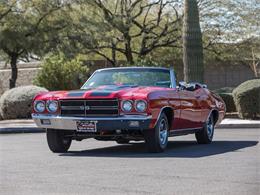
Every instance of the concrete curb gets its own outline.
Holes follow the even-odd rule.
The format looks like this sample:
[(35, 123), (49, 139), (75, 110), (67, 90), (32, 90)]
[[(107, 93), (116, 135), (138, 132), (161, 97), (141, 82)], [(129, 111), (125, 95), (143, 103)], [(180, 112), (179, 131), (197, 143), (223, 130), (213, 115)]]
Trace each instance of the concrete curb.
[(42, 133), (46, 131), (43, 129), (31, 127), (23, 127), (21, 128), (0, 128), (0, 134), (4, 134), (19, 133)]
[(215, 129), (233, 128), (259, 128), (260, 130), (260, 124), (221, 124), (215, 127), (217, 128)]
[(45, 132), (45, 130), (41, 128), (38, 128), (34, 122), (30, 119), (19, 119), (17, 120), (4, 120), (0, 121), (0, 134), (4, 134), (19, 133), (40, 133)]
[(260, 130), (260, 120), (243, 120), (236, 118), (226, 118), (215, 128), (259, 128)]

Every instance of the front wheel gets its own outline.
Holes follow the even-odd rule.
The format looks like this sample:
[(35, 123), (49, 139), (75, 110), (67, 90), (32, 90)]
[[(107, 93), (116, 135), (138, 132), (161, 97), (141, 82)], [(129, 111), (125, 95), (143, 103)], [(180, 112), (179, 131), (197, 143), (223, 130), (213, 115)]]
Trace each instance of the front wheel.
[(196, 139), (199, 144), (208, 144), (212, 142), (214, 133), (214, 119), (212, 115), (210, 115), (210, 116), (206, 122), (202, 130), (198, 132), (195, 133), (195, 135)]
[(162, 152), (166, 149), (168, 142), (168, 131), (169, 129), (168, 120), (165, 114), (163, 113), (162, 113), (154, 129), (151, 129), (144, 131), (144, 134), (145, 142), (147, 146), (149, 152), (155, 152), (157, 153)]
[(72, 139), (70, 137), (66, 137), (66, 131), (62, 130), (47, 129), (47, 139), (48, 145), (51, 151), (55, 153), (62, 153), (67, 152), (71, 144)]

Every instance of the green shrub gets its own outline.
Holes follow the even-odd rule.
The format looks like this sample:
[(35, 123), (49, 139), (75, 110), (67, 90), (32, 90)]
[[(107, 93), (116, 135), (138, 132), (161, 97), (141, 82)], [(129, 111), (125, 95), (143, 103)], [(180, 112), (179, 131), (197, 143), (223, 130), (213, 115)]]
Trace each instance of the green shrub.
[(260, 79), (254, 79), (245, 82), (240, 85), (236, 88), (234, 89), (233, 94), (233, 95), (235, 102), (236, 107), (240, 118), (255, 119), (259, 119), (260, 117)]
[(52, 55), (46, 58), (45, 59), (41, 68), (42, 68), (39, 72), (34, 82), (36, 85), (44, 87), (49, 90), (67, 90), (76, 89), (80, 88), (82, 84), (86, 81), (89, 76), (88, 70), (86, 67), (82, 66), (82, 61), (78, 58), (70, 60), (66, 59), (64, 55), (65, 54), (60, 54), (56, 55)]
[(224, 87), (219, 89), (213, 90), (213, 91), (218, 94), (225, 93), (232, 93), (232, 92), (234, 88), (232, 87)]
[(224, 101), (226, 105), (226, 112), (236, 112), (236, 107), (234, 101), (233, 95), (232, 92), (234, 88), (232, 87), (225, 87), (218, 89), (212, 91), (218, 94)]
[(9, 119), (24, 118), (28, 118), (31, 116), (32, 106), (32, 101), (35, 95), (41, 92), (46, 92), (47, 90), (43, 88), (35, 86), (20, 86), (22, 87), (18, 87), (8, 90), (1, 96), (0, 101), (0, 114), (3, 120), (4, 119)]
[(236, 108), (233, 97), (232, 93), (219, 93), (218, 95), (222, 98), (226, 105), (226, 112), (236, 112)]

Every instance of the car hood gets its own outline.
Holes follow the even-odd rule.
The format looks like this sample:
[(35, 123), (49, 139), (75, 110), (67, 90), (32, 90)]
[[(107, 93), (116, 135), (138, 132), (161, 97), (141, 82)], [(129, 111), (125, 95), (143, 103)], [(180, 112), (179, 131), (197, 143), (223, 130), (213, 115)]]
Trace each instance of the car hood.
[(149, 93), (150, 93), (154, 91), (166, 90), (169, 88), (159, 87), (150, 87), (136, 86), (132, 86), (120, 85), (122, 86), (114, 85), (105, 85), (107, 86), (102, 86), (94, 88), (83, 89), (70, 91), (56, 91), (44, 93), (40, 94), (35, 97), (35, 99), (55, 99), (59, 100), (60, 99), (110, 99), (115, 98), (122, 99), (120, 98), (126, 99), (130, 98), (137, 99), (146, 99)]

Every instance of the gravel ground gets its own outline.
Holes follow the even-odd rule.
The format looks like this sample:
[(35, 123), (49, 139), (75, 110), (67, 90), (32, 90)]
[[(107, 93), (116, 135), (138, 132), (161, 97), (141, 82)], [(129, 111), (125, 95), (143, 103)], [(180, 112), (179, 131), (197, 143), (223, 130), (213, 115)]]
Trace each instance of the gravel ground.
[(150, 154), (146, 152), (142, 143), (138, 143), (130, 145), (118, 145), (114, 142), (101, 142), (91, 139), (80, 142), (73, 142), (69, 152), (62, 154), (54, 154), (49, 151), (44, 133), (32, 134), (12, 134), (0, 135), (0, 194), (17, 194), (21, 195), (36, 194), (89, 194), (93, 195), (98, 194), (160, 194), (164, 195), (181, 194), (251, 194), (253, 195), (260, 194), (260, 148), (259, 143), (260, 133), (260, 129), (216, 129), (215, 140), (211, 145), (197, 145), (193, 135), (171, 138), (168, 149), (165, 153), (159, 154)]

